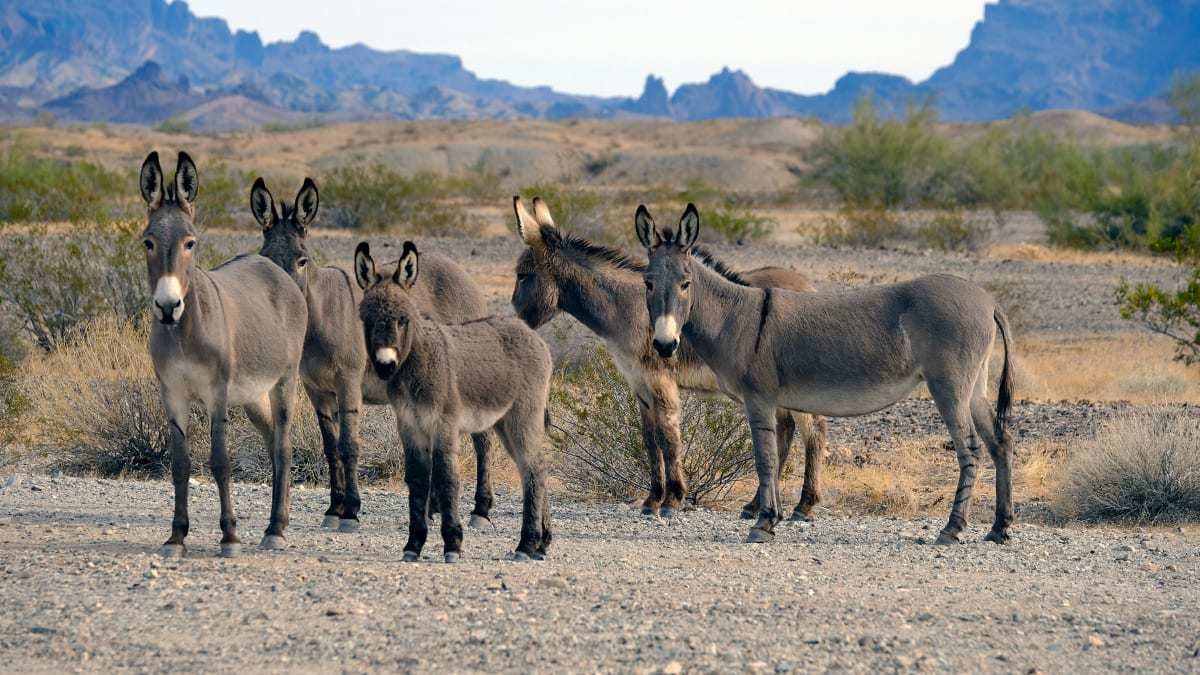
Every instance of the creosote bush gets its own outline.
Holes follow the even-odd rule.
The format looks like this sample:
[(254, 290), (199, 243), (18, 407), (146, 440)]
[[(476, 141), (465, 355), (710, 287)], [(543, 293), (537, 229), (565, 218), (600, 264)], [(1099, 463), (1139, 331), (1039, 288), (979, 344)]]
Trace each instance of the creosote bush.
[(1176, 358), (1188, 364), (1200, 363), (1200, 267), (1192, 270), (1190, 277), (1181, 288), (1172, 293), (1152, 284), (1142, 284), (1132, 285), (1123, 279), (1117, 289), (1116, 294), (1122, 318), (1138, 321), (1152, 331), (1170, 338), (1176, 342)]
[[(640, 415), (636, 398), (617, 370), (604, 347), (597, 347), (594, 353), (582, 360), (574, 370), (557, 378), (551, 391), (552, 445), (560, 455), (555, 470), (568, 486), (585, 494), (623, 499), (644, 495), (649, 490), (647, 457), (642, 444)], [(727, 499), (738, 481), (753, 474), (754, 466), (752, 447), (743, 413), (737, 405), (725, 400), (702, 398), (682, 393), (680, 423), (683, 448), (682, 467), (689, 483), (689, 499), (696, 504), (716, 503)]]
[(1178, 412), (1154, 410), (1134, 414), (1113, 421), (1104, 426), (1093, 441), (1083, 444), (1069, 460), (1058, 502), (1061, 513), (1068, 518), (1091, 522), (1112, 522), (1132, 524), (1163, 524), (1200, 519), (1200, 430), (1193, 416)]
[(0, 151), (0, 222), (34, 222), (83, 221), (104, 222), (132, 214), (132, 201), (117, 196), (130, 193), (136, 183), (133, 174), (114, 171), (90, 162), (46, 159), (33, 156), (18, 144)]
[(451, 184), (443, 177), (427, 172), (405, 175), (382, 164), (369, 165), (350, 165), (337, 168), (320, 177), (322, 202), (331, 205), (322, 210), (321, 221), (328, 226), (380, 231), (393, 225), (420, 235), (438, 235), (473, 232), (476, 228), (466, 211), (449, 201)]

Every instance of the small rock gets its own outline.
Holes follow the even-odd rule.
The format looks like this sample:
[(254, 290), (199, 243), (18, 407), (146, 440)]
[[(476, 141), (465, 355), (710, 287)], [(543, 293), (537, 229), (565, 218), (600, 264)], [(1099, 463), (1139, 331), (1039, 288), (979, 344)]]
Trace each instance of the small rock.
[(31, 484), (29, 487), (31, 491), (35, 492), (39, 492), (43, 491), (43, 488), (39, 485), (35, 483), (36, 484)]
[(681, 663), (677, 661), (672, 661), (662, 668), (661, 672), (665, 675), (681, 675), (683, 671), (683, 667)]
[(1088, 638), (1088, 646), (1091, 648), (1102, 648), (1105, 644), (1104, 640), (1097, 634), (1092, 633)]
[(57, 633), (57, 629), (49, 627), (39, 626), (30, 626), (30, 632), (34, 634), (47, 635), (51, 635)]
[(538, 583), (538, 585), (544, 587), (559, 590), (565, 590), (569, 587), (566, 581), (557, 577), (547, 577), (542, 579)]
[(159, 577), (159, 574), (157, 570), (153, 568), (146, 570), (143, 576), (148, 579), (155, 579)]

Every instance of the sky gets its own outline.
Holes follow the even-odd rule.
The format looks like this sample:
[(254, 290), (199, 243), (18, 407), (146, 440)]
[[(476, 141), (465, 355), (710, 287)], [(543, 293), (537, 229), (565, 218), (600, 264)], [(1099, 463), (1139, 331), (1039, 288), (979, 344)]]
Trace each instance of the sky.
[(456, 54), (480, 77), (503, 79), (522, 86), (548, 85), (562, 92), (608, 96), (637, 96), (649, 72), (664, 77), (670, 92), (682, 83), (703, 81), (725, 66), (746, 71), (757, 84), (808, 94), (825, 92), (847, 71), (876, 71), (904, 75), (916, 81), (925, 79), (967, 45), (972, 26), (983, 17), (984, 0), (743, 0), (736, 2), (709, 0), (474, 0), (435, 0), (416, 3), (381, 0), (188, 0), (196, 15), (226, 18), (232, 29), (256, 30), (265, 42), (294, 39), (301, 30), (312, 30), (333, 48), (360, 42), (376, 49)]

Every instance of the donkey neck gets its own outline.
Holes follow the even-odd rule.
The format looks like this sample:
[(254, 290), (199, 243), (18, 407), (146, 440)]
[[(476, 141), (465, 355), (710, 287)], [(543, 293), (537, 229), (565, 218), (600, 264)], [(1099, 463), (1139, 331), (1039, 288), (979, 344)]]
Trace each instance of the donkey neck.
[(760, 325), (766, 292), (762, 289), (735, 284), (700, 262), (692, 260), (693, 294), (690, 316), (681, 331), (701, 359), (715, 370), (741, 371), (745, 360), (754, 349)]
[(599, 337), (607, 341), (640, 343), (632, 333), (645, 322), (635, 319), (646, 312), (638, 274), (621, 270), (597, 270), (574, 261), (564, 261), (566, 269), (559, 272), (556, 277), (559, 294), (559, 308), (573, 316)]

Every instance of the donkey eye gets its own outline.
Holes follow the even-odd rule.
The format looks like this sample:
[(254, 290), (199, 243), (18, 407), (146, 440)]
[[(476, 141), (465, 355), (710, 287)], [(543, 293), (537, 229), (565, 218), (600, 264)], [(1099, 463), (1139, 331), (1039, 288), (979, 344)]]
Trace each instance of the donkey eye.
[(154, 247), (154, 242), (149, 239), (145, 239), (143, 243), (147, 251), (152, 251)]
[(681, 282), (680, 286), (681, 290), (686, 290), (690, 287), (691, 283), (690, 281), (686, 280), (682, 282)]
[(653, 288), (653, 284), (651, 281), (647, 280), (644, 283), (647, 290), (652, 290)]
[(194, 249), (196, 244), (196, 240), (190, 240), (185, 243), (185, 249), (189, 251), (190, 251)]
[(302, 268), (306, 266), (308, 264), (309, 260), (306, 258), (300, 258), (297, 262), (297, 266), (298, 268)]

